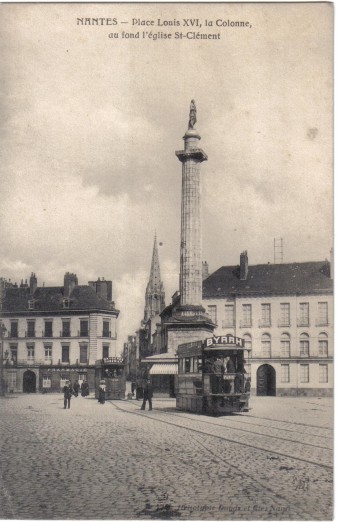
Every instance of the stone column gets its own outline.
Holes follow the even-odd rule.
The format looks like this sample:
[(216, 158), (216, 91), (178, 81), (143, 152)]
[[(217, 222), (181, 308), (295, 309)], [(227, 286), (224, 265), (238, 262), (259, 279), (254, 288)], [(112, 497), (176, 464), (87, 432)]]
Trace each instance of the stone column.
[[(175, 152), (182, 164), (182, 192), (181, 215), (181, 234), (180, 257), (180, 287), (181, 309), (184, 308), (197, 315), (197, 308), (199, 312), (203, 312), (202, 303), (202, 244), (201, 221), (201, 199), (200, 166), (203, 161), (207, 160), (207, 156), (199, 146), (200, 135), (194, 128), (189, 128), (183, 139), (185, 143), (184, 150)], [(186, 315), (193, 315), (189, 313)]]

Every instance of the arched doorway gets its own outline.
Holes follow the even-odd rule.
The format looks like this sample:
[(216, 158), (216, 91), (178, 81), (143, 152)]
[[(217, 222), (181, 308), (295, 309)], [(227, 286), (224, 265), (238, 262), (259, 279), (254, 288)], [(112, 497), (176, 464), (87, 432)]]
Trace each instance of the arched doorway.
[(276, 396), (276, 374), (275, 370), (272, 366), (268, 364), (264, 364), (258, 368), (257, 373), (257, 396)]
[(33, 371), (29, 370), (28, 370), (24, 372), (23, 377), (23, 392), (26, 393), (35, 393), (36, 391), (36, 375)]

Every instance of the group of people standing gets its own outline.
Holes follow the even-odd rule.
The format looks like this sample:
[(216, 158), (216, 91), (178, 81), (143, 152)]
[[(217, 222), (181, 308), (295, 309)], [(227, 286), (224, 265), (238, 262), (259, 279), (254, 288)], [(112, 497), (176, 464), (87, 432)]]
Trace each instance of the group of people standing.
[[(81, 395), (81, 396), (85, 397), (89, 395), (89, 387), (87, 381), (82, 381), (81, 387), (77, 381), (72, 385), (71, 381), (66, 381), (63, 388), (64, 398), (64, 409), (70, 409), (70, 404), (72, 396), (77, 397), (81, 388)], [(147, 379), (143, 384), (143, 402), (140, 410), (145, 410), (146, 406), (147, 402), (150, 410), (152, 410), (152, 404), (153, 390), (151, 380)], [(100, 382), (98, 390), (98, 401), (101, 405), (105, 403), (106, 393), (106, 386), (105, 382)], [(135, 389), (134, 387), (133, 392), (134, 394)]]
[(81, 387), (78, 381), (75, 381), (73, 385), (70, 381), (66, 381), (62, 391), (63, 391), (64, 397), (64, 409), (67, 409), (66, 408), (70, 409), (70, 405), (71, 399), (74, 395), (74, 397), (78, 397), (81, 388), (81, 397), (85, 397), (89, 395), (89, 387), (87, 381), (82, 381)]

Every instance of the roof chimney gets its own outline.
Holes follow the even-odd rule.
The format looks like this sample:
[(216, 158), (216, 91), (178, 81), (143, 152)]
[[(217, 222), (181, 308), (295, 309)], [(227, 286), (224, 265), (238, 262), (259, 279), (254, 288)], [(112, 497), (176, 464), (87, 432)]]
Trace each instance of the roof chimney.
[(71, 273), (67, 272), (64, 277), (64, 296), (65, 298), (69, 298), (71, 294), (74, 289), (78, 284), (78, 279), (76, 275), (76, 274)]
[(34, 273), (31, 273), (30, 280), (29, 279), (30, 293), (33, 295), (37, 288), (37, 279)]
[(248, 258), (247, 249), (240, 254), (240, 280), (246, 280), (248, 275)]
[(207, 278), (209, 275), (209, 269), (207, 261), (203, 261), (202, 264), (202, 278), (203, 280)]
[(333, 279), (334, 279), (334, 253), (333, 246), (330, 251), (330, 278)]

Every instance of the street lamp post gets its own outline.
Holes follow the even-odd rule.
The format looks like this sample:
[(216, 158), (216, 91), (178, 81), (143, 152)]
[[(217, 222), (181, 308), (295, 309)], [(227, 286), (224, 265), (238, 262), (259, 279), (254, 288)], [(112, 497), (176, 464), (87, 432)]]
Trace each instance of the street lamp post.
[(0, 341), (1, 345), (0, 360), (0, 396), (4, 396), (5, 395), (4, 376), (3, 378), (4, 370), (3, 372), (4, 366), (3, 361), (4, 363), (3, 357), (4, 353), (3, 352), (3, 338), (6, 331), (7, 330), (5, 326), (1, 323), (0, 324)]

